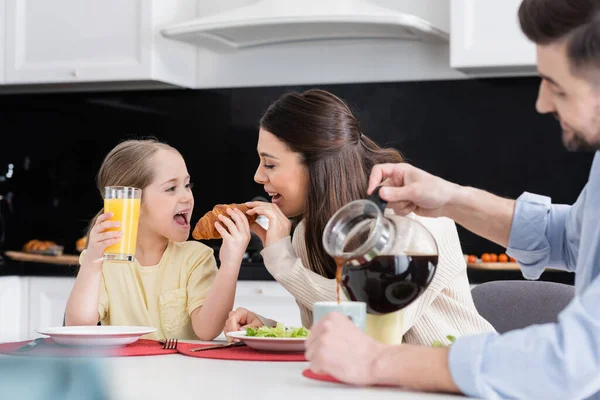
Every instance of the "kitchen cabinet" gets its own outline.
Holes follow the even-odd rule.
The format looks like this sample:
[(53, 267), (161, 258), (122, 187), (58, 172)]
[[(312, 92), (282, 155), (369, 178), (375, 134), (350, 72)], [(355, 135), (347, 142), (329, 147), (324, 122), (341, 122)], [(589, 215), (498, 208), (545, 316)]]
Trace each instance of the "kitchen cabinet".
[(27, 287), (27, 281), (17, 276), (0, 277), (0, 342), (15, 341), (22, 340), (28, 328)]
[(0, 342), (25, 340), (34, 337), (41, 336), (34, 331), (38, 328), (62, 325), (66, 303), (74, 282), (76, 278), (58, 277), (29, 277), (7, 276), (0, 278)]
[(5, 10), (6, 8), (6, 0), (0, 0), (0, 85), (4, 83), (4, 55), (5, 51), (4, 47), (5, 39), (5, 29), (2, 28), (5, 26), (6, 16)]
[(28, 338), (41, 336), (35, 332), (36, 329), (62, 325), (67, 301), (73, 286), (75, 279), (64, 277), (28, 277), (28, 288), (29, 292), (28, 299)]
[(248, 309), (263, 316), (286, 324), (286, 326), (293, 326), (297, 327), (301, 326), (300, 313), (294, 297), (282, 286), (277, 281), (239, 281), (237, 287), (234, 308), (243, 307)]
[(471, 75), (480, 76), (497, 76), (534, 75), (536, 71), (536, 58), (535, 45), (527, 39), (520, 29), (517, 12), (522, 0), (485, 1), (475, 0), (451, 0), (451, 19), (450, 52), (451, 67)]
[[(0, 342), (25, 340), (41, 336), (34, 331), (39, 328), (57, 326), (62, 326), (67, 300), (75, 281), (75, 277), (29, 277), (8, 276), (0, 278)], [(300, 314), (294, 299), (277, 281), (238, 281), (234, 304), (234, 308), (243, 307), (291, 326), (300, 326)]]
[(83, 2), (76, 0), (62, 0), (58, 2), (41, 0), (0, 0), (0, 19), (5, 22), (5, 29), (0, 29), (0, 35), (5, 34), (4, 46), (4, 83), (12, 88), (36, 84), (35, 88), (41, 88), (40, 84), (62, 84), (50, 86), (52, 91), (64, 88), (145, 88), (179, 86), (194, 87), (196, 51), (193, 46), (165, 39), (158, 32), (159, 26), (195, 16), (196, 10), (195, 2), (180, 0), (163, 1), (159, 0), (107, 0), (100, 2)]

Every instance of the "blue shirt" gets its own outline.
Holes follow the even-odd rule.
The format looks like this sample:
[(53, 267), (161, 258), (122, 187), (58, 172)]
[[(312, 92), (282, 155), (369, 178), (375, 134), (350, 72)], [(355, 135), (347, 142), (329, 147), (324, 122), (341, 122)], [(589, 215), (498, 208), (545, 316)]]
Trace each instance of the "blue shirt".
[(559, 268), (575, 272), (575, 299), (559, 314), (558, 323), (537, 325), (500, 335), (488, 334), (462, 337), (450, 349), (449, 365), (452, 376), (458, 387), (467, 395), (488, 398), (551, 399), (583, 399), (600, 391), (600, 151), (595, 154), (588, 182), (574, 205), (553, 205), (548, 197), (525, 193), (517, 199), (507, 253), (519, 261), (524, 277), (537, 280), (546, 267)]

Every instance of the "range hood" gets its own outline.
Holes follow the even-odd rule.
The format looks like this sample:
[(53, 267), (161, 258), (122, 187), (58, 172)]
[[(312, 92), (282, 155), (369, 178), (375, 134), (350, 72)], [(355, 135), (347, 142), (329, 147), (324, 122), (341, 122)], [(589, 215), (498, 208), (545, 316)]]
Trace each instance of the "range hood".
[(197, 76), (195, 88), (202, 89), (244, 87), (411, 81), (446, 79), (463, 79), (466, 75), (449, 66), (450, 0), (222, 0), (212, 6), (199, 4), (197, 18), (161, 27), (160, 34), (170, 40), (182, 42), (197, 49)]
[(160, 33), (168, 38), (223, 52), (270, 46), (335, 40), (420, 41), (430, 43), (447, 43), (449, 38), (449, 20), (447, 10), (444, 14), (440, 0), (323, 0), (260, 0), (250, 4), (219, 13), (172, 25), (163, 28)]

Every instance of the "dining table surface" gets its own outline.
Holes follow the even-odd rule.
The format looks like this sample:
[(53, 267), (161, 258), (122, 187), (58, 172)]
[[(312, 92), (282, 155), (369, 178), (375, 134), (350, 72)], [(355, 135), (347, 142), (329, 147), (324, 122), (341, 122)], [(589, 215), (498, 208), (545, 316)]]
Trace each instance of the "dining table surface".
[[(302, 371), (309, 367), (309, 362), (293, 362), (245, 361), (214, 359), (191, 357), (181, 354), (167, 354), (169, 355), (109, 357), (95, 359), (103, 372), (109, 395), (111, 400), (149, 400), (153, 399), (172, 400), (195, 399), (208, 397), (222, 399), (284, 398), (288, 400), (326, 399), (392, 399), (396, 400), (411, 399), (423, 400), (432, 399), (458, 399), (467, 397), (448, 394), (415, 392), (400, 388), (380, 387), (358, 387), (344, 384), (314, 380), (303, 376)], [(203, 344), (224, 342), (219, 340), (214, 342), (191, 341), (185, 342)], [(21, 356), (0, 355), (0, 357), (23, 357)]]

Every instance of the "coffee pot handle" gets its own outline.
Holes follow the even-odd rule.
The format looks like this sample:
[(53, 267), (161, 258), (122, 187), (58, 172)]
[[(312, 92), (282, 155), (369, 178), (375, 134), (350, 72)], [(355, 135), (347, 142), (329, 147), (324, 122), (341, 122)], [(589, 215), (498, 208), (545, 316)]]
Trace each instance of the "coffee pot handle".
[(379, 192), (382, 186), (377, 186), (374, 190), (370, 197), (367, 199), (375, 203), (382, 212), (384, 212), (385, 208), (386, 208), (388, 203), (380, 197)]

